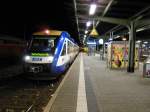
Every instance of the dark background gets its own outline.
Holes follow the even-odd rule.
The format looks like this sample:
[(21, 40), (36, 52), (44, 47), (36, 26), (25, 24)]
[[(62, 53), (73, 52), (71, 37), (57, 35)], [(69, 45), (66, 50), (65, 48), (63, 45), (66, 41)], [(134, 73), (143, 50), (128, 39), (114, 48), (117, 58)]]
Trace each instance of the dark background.
[(78, 42), (77, 30), (76, 26), (75, 15), (74, 11), (73, 0), (52, 0), (46, 1), (42, 0), (22, 1), (24, 0), (16, 1), (10, 1), (6, 0), (0, 2), (0, 34), (3, 34), (17, 37), (18, 38), (24, 38), (27, 40), (28, 40), (33, 32), (43, 30), (49, 28), (55, 29), (68, 31), (74, 39)]

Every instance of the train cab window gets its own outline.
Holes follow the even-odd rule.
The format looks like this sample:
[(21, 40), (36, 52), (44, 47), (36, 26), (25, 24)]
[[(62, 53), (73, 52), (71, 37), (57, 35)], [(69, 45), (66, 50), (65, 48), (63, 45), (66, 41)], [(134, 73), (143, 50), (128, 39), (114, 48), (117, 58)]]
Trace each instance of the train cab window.
[(52, 48), (54, 47), (54, 40), (48, 40), (48, 46)]
[(62, 51), (61, 56), (66, 55), (66, 43), (65, 41)]
[(54, 40), (53, 38), (48, 39), (50, 38), (42, 38), (36, 39), (38, 38), (34, 39), (31, 41), (31, 44), (29, 50), (32, 52), (49, 52), (50, 54), (54, 54), (55, 49)]

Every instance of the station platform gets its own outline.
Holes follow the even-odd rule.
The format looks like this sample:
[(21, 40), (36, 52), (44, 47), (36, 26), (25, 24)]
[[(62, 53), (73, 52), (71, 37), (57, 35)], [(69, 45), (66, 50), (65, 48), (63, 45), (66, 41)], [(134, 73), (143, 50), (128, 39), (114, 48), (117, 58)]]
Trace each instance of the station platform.
[(85, 54), (80, 53), (66, 75), (62, 82), (49, 102), (45, 109), (45, 112), (150, 112), (150, 78), (143, 78), (142, 74), (142, 70), (141, 68), (137, 70), (136, 69), (134, 73), (127, 73), (126, 70), (111, 70), (107, 67), (106, 62), (101, 60), (98, 56), (88, 56)]

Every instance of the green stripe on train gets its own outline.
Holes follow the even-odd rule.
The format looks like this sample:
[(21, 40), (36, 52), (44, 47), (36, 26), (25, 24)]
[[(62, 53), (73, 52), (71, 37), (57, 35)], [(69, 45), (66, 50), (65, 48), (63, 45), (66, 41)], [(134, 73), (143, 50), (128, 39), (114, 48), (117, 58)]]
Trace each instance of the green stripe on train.
[(49, 56), (49, 54), (47, 53), (31, 53), (32, 56)]

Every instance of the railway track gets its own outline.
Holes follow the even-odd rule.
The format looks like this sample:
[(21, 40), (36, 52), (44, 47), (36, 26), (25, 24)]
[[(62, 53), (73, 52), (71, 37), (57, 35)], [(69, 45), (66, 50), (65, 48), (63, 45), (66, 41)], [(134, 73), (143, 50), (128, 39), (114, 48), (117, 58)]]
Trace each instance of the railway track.
[(5, 79), (0, 81), (0, 112), (42, 112), (44, 108), (45, 107), (55, 91), (61, 81), (63, 77), (63, 74), (58, 80), (46, 81), (37, 81), (29, 80), (24, 78), (23, 75), (19, 75), (19, 76), (13, 78)]

